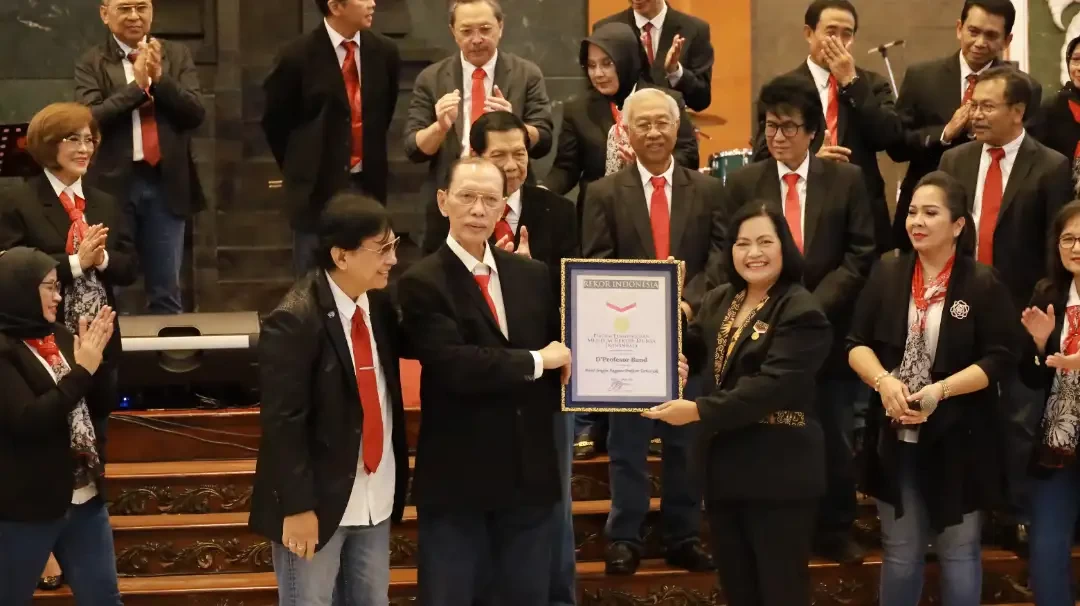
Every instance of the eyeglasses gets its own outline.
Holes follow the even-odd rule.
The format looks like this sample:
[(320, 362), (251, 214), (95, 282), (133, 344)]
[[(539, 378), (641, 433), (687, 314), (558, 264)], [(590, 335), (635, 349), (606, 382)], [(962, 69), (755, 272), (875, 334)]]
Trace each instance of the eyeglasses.
[(462, 206), (472, 207), (478, 201), (482, 202), (486, 209), (491, 210), (499, 208), (504, 202), (505, 198), (468, 190), (460, 190), (450, 194), (449, 200)]
[(60, 291), (60, 284), (58, 280), (51, 280), (49, 281), (45, 281), (40, 284), (46, 291), (57, 295)]
[(1000, 109), (1009, 107), (1013, 104), (998, 105), (991, 103), (980, 103), (972, 101), (970, 105), (972, 113), (979, 112), (986, 114), (991, 114)]
[(644, 121), (636, 121), (630, 125), (630, 129), (640, 136), (648, 135), (654, 128), (662, 134), (669, 132), (673, 128), (674, 123), (668, 120), (661, 119), (654, 122)]
[(135, 4), (119, 4), (113, 7), (112, 10), (119, 15), (124, 15), (134, 13), (140, 16), (144, 16), (150, 13), (152, 6), (150, 3), (139, 3)]
[(1072, 235), (1064, 235), (1059, 238), (1058, 243), (1059, 247), (1064, 250), (1069, 250), (1073, 249), (1077, 242), (1080, 242), (1080, 238)]
[(478, 35), (483, 39), (491, 39), (496, 31), (494, 27), (488, 25), (484, 25), (477, 28), (473, 27), (469, 28), (457, 28), (456, 31), (458, 35), (466, 39), (471, 39)]
[(61, 140), (71, 145), (77, 149), (81, 147), (91, 150), (95, 148), (97, 142), (93, 136), (85, 137), (80, 137), (79, 135), (71, 134)]
[(401, 239), (400, 237), (395, 237), (394, 239), (377, 249), (370, 248), (361, 246), (361, 249), (366, 251), (375, 253), (385, 258), (395, 254), (399, 246)]
[(778, 132), (782, 132), (785, 137), (794, 137), (804, 125), (799, 123), (791, 122), (778, 123), (772, 122), (766, 122), (765, 127), (765, 134), (767, 138), (773, 138)]

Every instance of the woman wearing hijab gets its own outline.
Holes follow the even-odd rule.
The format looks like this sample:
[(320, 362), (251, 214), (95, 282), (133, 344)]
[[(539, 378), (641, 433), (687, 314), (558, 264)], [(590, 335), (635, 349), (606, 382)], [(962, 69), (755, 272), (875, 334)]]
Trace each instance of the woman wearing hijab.
[(1064, 58), (1070, 79), (1059, 92), (1046, 100), (1033, 133), (1045, 145), (1073, 160), (1073, 179), (1074, 191), (1080, 194), (1080, 35), (1070, 40), (1066, 47)]
[(99, 605), (120, 604), (112, 534), (103, 496), (101, 450), (91, 418), (96, 412), (87, 397), (94, 387), (94, 375), (102, 369), (103, 353), (112, 334), (115, 316), (109, 306), (102, 306), (91, 322), (88, 316), (78, 319), (78, 337), (57, 321), (61, 288), (55, 259), (42, 252), (21, 246), (0, 253), (0, 380), (5, 395), (0, 399), (0, 534), (0, 604), (18, 606), (30, 603), (49, 552), (55, 553), (78, 603)]

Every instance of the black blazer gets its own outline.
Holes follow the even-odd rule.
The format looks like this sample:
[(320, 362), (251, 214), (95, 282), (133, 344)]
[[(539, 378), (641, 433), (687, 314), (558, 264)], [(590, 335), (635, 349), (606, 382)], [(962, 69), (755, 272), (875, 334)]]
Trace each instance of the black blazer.
[(526, 227), (529, 235), (529, 243), (531, 258), (543, 262), (548, 268), (550, 278), (553, 285), (553, 293), (560, 293), (561, 271), (561, 259), (580, 257), (577, 216), (573, 204), (561, 196), (539, 187), (523, 186), (521, 190), (521, 215), (518, 229), (515, 235), (515, 249), (520, 242), (521, 226)]
[[(685, 73), (674, 88), (686, 98), (686, 105), (696, 111), (704, 111), (711, 103), (712, 70), (714, 62), (714, 50), (712, 45), (709, 24), (701, 19), (674, 9), (669, 3), (654, 62), (650, 67), (645, 49), (641, 47), (642, 76), (651, 83), (663, 87), (670, 87), (664, 64), (676, 34), (684, 36), (685, 41), (680, 59)], [(639, 39), (642, 33), (637, 27), (632, 8), (604, 18), (593, 25), (593, 30), (607, 23), (628, 23)]]
[[(770, 290), (769, 299), (755, 317), (754, 325), (765, 323), (768, 327), (757, 340), (751, 338), (755, 331), (747, 327), (736, 343), (718, 383), (715, 378), (714, 359), (720, 329), (730, 306), (738, 291), (728, 283), (707, 293), (698, 315), (688, 327), (683, 347), (693, 374), (702, 378), (705, 395), (696, 399), (701, 418), (697, 458), (706, 474), (705, 495), (707, 500), (746, 499), (802, 499), (820, 496), (826, 487), (823, 436), (814, 407), (816, 376), (829, 348), (832, 330), (817, 301), (800, 285), (779, 283)], [(778, 411), (802, 412), (806, 418), (804, 427), (759, 422)]]
[[(607, 141), (608, 134), (615, 122), (610, 107), (610, 100), (591, 87), (590, 90), (568, 101), (564, 106), (563, 120), (558, 142), (558, 150), (551, 169), (543, 181), (545, 186), (557, 193), (564, 195), (579, 185), (577, 204), (579, 221), (588, 185), (605, 176)], [(681, 112), (676, 144), (673, 155), (678, 165), (691, 169), (697, 169), (699, 165), (699, 147), (694, 132), (694, 126), (683, 106), (681, 95), (669, 89), (661, 89), (673, 96), (679, 103)], [(639, 83), (638, 88), (657, 88), (647, 83)]]
[[(892, 248), (891, 224), (885, 194), (885, 183), (878, 164), (877, 153), (884, 150), (902, 136), (903, 126), (895, 109), (892, 87), (884, 77), (872, 71), (856, 68), (857, 78), (849, 87), (840, 89), (837, 134), (838, 145), (851, 149), (850, 161), (861, 169), (866, 186), (867, 202), (873, 220), (876, 249), (880, 253)], [(754, 139), (754, 161), (771, 158), (764, 135), (765, 111), (760, 105), (757, 110), (757, 133)], [(818, 90), (806, 61), (787, 75), (802, 77)], [(816, 153), (824, 142), (824, 129), (815, 136), (811, 149)]]
[(509, 340), (502, 334), (470, 272), (446, 244), (411, 267), (397, 282), (405, 332), (424, 370), (421, 376), (422, 421), (416, 457), (413, 499), (417, 506), (489, 511), (521, 506), (547, 506), (561, 498), (552, 421), (560, 406), (558, 371), (546, 371), (540, 379), (533, 381), (534, 361), (531, 353), (559, 339), (558, 303), (549, 289), (548, 269), (545, 264), (497, 249), (493, 250), (506, 310)]
[[(329, 198), (350, 184), (349, 162), (351, 151), (351, 111), (337, 54), (324, 24), (320, 21), (313, 30), (289, 42), (280, 53), (272, 70), (263, 83), (266, 105), (261, 124), (274, 157), (282, 171), (291, 220), (294, 227), (311, 229)], [(400, 55), (392, 39), (369, 30), (360, 31), (360, 45), (363, 142), (362, 183), (367, 193), (385, 204), (387, 200), (388, 161), (387, 138), (399, 92)]]
[[(962, 102), (960, 55), (959, 51), (943, 58), (912, 65), (905, 74), (896, 103), (896, 110), (903, 123), (903, 136), (895, 141), (886, 151), (895, 162), (910, 162), (901, 186), (893, 221), (893, 245), (903, 250), (911, 249), (905, 226), (908, 209), (915, 186), (922, 177), (938, 168), (943, 153), (971, 140), (963, 133), (945, 147), (940, 142), (943, 130)], [(1033, 94), (1024, 116), (1033, 121), (1041, 104), (1042, 88), (1032, 77)], [(1009, 65), (999, 59), (994, 59), (992, 66)]]
[[(696, 309), (707, 290), (722, 282), (722, 265), (727, 243), (726, 224), (728, 215), (721, 203), (722, 185), (719, 180), (676, 165), (672, 177), (672, 198), (670, 202), (670, 250), (673, 257), (686, 263), (686, 283), (682, 297)], [(583, 255), (587, 258), (656, 259), (656, 252), (653, 240), (648, 206), (637, 163), (594, 183), (585, 199), (583, 226)]]
[[(356, 475), (364, 419), (349, 349), (326, 274), (317, 269), (298, 281), (263, 323), (258, 349), (262, 398), (260, 413), (262, 432), (249, 523), (253, 530), (274, 541), (281, 542), (283, 518), (314, 509), (319, 521), (319, 548), (323, 547), (337, 529), (348, 502)], [(392, 448), (396, 470), (394, 504), (391, 520), (399, 522), (404, 512), (409, 470), (404, 409), (401, 394), (398, 361), (403, 355), (397, 313), (387, 292), (369, 291), (371, 322), (392, 411)]]
[[(46, 522), (61, 518), (70, 506), (74, 487), (74, 472), (76, 461), (71, 452), (68, 415), (92, 389), (93, 381), (91, 374), (75, 363), (72, 334), (57, 323), (55, 333), (58, 346), (72, 371), (57, 384), (29, 348), (20, 340), (0, 334), (0, 383), (3, 387), (4, 397), (0, 399), (0, 475), (5, 487), (0, 493), (0, 522)], [(100, 411), (93, 408), (94, 403), (88, 400), (91, 416), (97, 416)], [(100, 495), (104, 487), (102, 483), (97, 484)]]
[[(1053, 220), (1060, 208), (1072, 198), (1071, 161), (1040, 143), (1030, 134), (1025, 134), (1004, 191), (994, 238), (993, 263), (1012, 296), (1012, 303), (1017, 309), (1028, 301), (1046, 265), (1046, 238)], [(973, 141), (948, 151), (942, 156), (940, 168), (960, 181), (967, 191), (969, 211), (973, 208), (983, 144)]]
[[(953, 397), (943, 402), (921, 427), (916, 451), (919, 486), (928, 510), (932, 527), (937, 530), (960, 522), (965, 513), (998, 505), (1003, 497), (1001, 416), (998, 409), (998, 381), (1012, 373), (1016, 366), (1018, 315), (994, 269), (977, 263), (970, 257), (957, 255), (945, 299), (931, 381), (939, 381), (974, 364), (979, 366), (990, 379), (990, 387), (975, 393)], [(876, 265), (858, 302), (847, 343), (849, 350), (863, 345), (872, 349), (885, 369), (892, 370), (901, 364), (909, 326), (908, 321), (915, 253), (891, 253)], [(897, 471), (899, 440), (890, 427), (879, 395), (873, 392), (867, 418), (864, 491), (899, 508), (900, 503)]]
[[(1068, 84), (1047, 100), (1041, 109), (1037, 125), (1031, 132), (1043, 144), (1075, 162), (1077, 146), (1080, 141), (1080, 124), (1075, 119), (1070, 108), (1070, 102), (1080, 102), (1080, 94), (1072, 84)], [(1074, 176), (1073, 183), (1075, 189), (1078, 184)]]
[[(872, 218), (861, 170), (855, 165), (819, 159), (812, 155), (808, 172), (804, 232), (804, 285), (812, 292), (833, 325), (835, 341), (830, 359), (825, 366), (826, 372), (848, 374), (843, 342), (855, 303), (876, 258)], [(772, 159), (751, 164), (737, 170), (728, 177), (723, 192), (723, 205), (728, 216), (746, 203), (762, 199), (774, 202), (783, 207), (778, 164)]]
[[(100, 126), (102, 139), (87, 175), (89, 181), (119, 199), (126, 201), (129, 196), (133, 149), (131, 113), (139, 108), (147, 99), (146, 93), (134, 83), (127, 84), (122, 63), (123, 53), (110, 32), (103, 44), (90, 48), (77, 62), (75, 68), (75, 100), (90, 107), (94, 118)], [(189, 49), (182, 43), (159, 39), (162, 49), (162, 78), (151, 86), (161, 154), (160, 168), (166, 201), (171, 211), (180, 217), (188, 217), (205, 208), (205, 198), (194, 163), (191, 142), (192, 134), (203, 122), (205, 111), (201, 98), (197, 71)]]
[[(53, 257), (58, 262), (57, 274), (61, 284), (68, 285), (73, 281), (66, 245), (71, 222), (68, 216), (46, 176), (42, 174), (29, 179), (13, 192), (5, 204), (0, 205), (0, 250), (21, 246), (36, 248)], [(106, 249), (109, 259), (107, 268), (98, 274), (105, 287), (109, 306), (116, 308), (115, 288), (132, 285), (138, 277), (137, 258), (131, 230), (119, 205), (113, 197), (84, 183), (83, 190), (86, 202), (85, 215), (88, 224), (102, 223), (110, 229)], [(111, 362), (119, 356), (121, 348), (121, 336), (117, 317), (112, 337), (105, 350), (105, 358)], [(57, 317), (64, 318), (63, 301)]]
[(1043, 437), (1042, 424), (1046, 407), (1046, 400), (1051, 392), (1056, 370), (1046, 366), (1046, 359), (1053, 354), (1061, 353), (1061, 343), (1062, 331), (1066, 330), (1067, 306), (1069, 290), (1055, 294), (1045, 281), (1038, 285), (1028, 306), (1033, 306), (1045, 311), (1050, 304), (1054, 305), (1055, 317), (1055, 327), (1047, 340), (1044, 353), (1040, 354), (1026, 330), (1020, 329), (1023, 346), (1020, 351), (1019, 377), (1026, 386), (1041, 393), (1042, 400), (1036, 406), (1038, 415), (1010, 415), (1008, 421), (1013, 427), (1012, 436), (1027, 436), (1031, 438), (1027, 448), (1015, 448), (1009, 455), (1030, 458), (1030, 469), (1033, 476), (1046, 477), (1052, 473), (1052, 469), (1037, 464), (1037, 460), (1034, 455)]

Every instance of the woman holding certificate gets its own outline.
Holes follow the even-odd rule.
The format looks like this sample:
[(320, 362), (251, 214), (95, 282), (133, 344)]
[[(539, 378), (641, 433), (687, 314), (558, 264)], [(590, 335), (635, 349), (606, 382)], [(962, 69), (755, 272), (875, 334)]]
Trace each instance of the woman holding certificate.
[(1019, 330), (1009, 294), (992, 269), (974, 260), (975, 236), (962, 185), (944, 172), (931, 172), (916, 185), (905, 224), (914, 251), (890, 255), (875, 267), (859, 300), (848, 341), (850, 366), (875, 390), (867, 420), (865, 452), (867, 459), (863, 490), (876, 498), (882, 529), (883, 560), (879, 593), (881, 606), (917, 606), (922, 594), (926, 546), (933, 541), (940, 565), (942, 602), (959, 606), (980, 604), (981, 580), (980, 534), (983, 511), (1000, 504), (1003, 497), (996, 383), (1015, 369)]
[(780, 207), (762, 201), (744, 204), (732, 217), (728, 233), (735, 235), (724, 259), (730, 282), (707, 293), (698, 314), (685, 330), (683, 376), (690, 371), (701, 374), (705, 395), (695, 401), (677, 400), (657, 406), (643, 415), (677, 425), (700, 422), (697, 458), (702, 469), (714, 558), (730, 606), (809, 606), (810, 598), (809, 560), (818, 498), (825, 489), (823, 437), (813, 403), (816, 376), (833, 343), (830, 325), (814, 297), (802, 285), (802, 260)]

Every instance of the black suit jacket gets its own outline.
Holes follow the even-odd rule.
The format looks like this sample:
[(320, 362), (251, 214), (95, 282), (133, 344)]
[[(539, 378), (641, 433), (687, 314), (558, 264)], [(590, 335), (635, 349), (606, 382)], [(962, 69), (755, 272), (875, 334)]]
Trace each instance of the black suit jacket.
[[(357, 471), (364, 418), (348, 343), (325, 272), (315, 270), (299, 280), (263, 323), (259, 344), (260, 385), (263, 396), (260, 411), (262, 433), (249, 524), (253, 530), (277, 542), (281, 542), (283, 518), (314, 509), (319, 521), (319, 548), (324, 547), (338, 527), (350, 496)], [(398, 361), (403, 355), (398, 316), (387, 292), (368, 291), (371, 323), (391, 409), (392, 425), (392, 446), (396, 475), (392, 521), (399, 522), (403, 516), (408, 482), (409, 464)]]
[[(714, 51), (711, 41), (709, 24), (704, 20), (676, 10), (668, 5), (654, 64), (650, 66), (645, 49), (641, 47), (642, 76), (650, 82), (662, 87), (670, 87), (664, 64), (676, 34), (684, 37), (685, 41), (680, 59), (684, 70), (683, 76), (673, 87), (685, 96), (687, 106), (696, 111), (704, 111), (711, 103), (712, 70), (714, 61)], [(601, 20), (593, 25), (593, 30), (607, 23), (628, 23), (639, 39), (642, 33), (637, 27), (632, 7)]]
[[(280, 53), (274, 67), (263, 83), (266, 101), (262, 127), (272, 152), (283, 173), (291, 220), (294, 227), (312, 229), (327, 200), (350, 184), (351, 111), (337, 54), (324, 24), (320, 22), (312, 31), (291, 41)], [(385, 204), (387, 200), (388, 161), (387, 137), (399, 93), (400, 56), (396, 45), (387, 37), (369, 30), (360, 31), (360, 58), (363, 135), (362, 183), (366, 192)]]
[[(972, 365), (978, 365), (990, 379), (990, 387), (972, 394), (954, 396), (942, 403), (921, 427), (916, 449), (919, 487), (929, 510), (932, 527), (938, 530), (960, 522), (962, 514), (999, 505), (1002, 497), (1002, 442), (997, 382), (1014, 372), (1016, 364), (1018, 313), (993, 269), (975, 262), (972, 257), (957, 255), (943, 305), (938, 341), (930, 381), (940, 381)], [(884, 368), (891, 371), (901, 365), (909, 327), (909, 310), (915, 253), (890, 254), (876, 265), (858, 303), (847, 343), (849, 349), (862, 346), (872, 349)], [(864, 452), (867, 457), (864, 488), (870, 494), (899, 506), (898, 438), (890, 426), (878, 394), (874, 393), (870, 403)]]
[[(855, 303), (876, 258), (873, 225), (863, 178), (857, 166), (811, 157), (808, 172), (804, 231), (804, 284), (815, 296), (835, 329), (835, 344), (825, 371), (832, 373), (849, 373), (843, 347), (843, 341)], [(728, 177), (723, 193), (726, 212), (729, 216), (746, 203), (764, 199), (783, 207), (778, 164), (772, 159), (742, 167)]]
[[(1012, 296), (1012, 304), (1019, 309), (1031, 298), (1036, 282), (1044, 273), (1046, 266), (1046, 242), (1048, 231), (1059, 209), (1072, 198), (1071, 167), (1070, 160), (1040, 143), (1029, 132), (1024, 137), (1005, 188), (994, 234), (993, 263)], [(959, 180), (967, 191), (969, 212), (973, 208), (983, 144), (973, 141), (946, 152), (942, 157), (940, 168)]]
[[(53, 257), (58, 262), (57, 275), (62, 284), (70, 285), (73, 280), (66, 244), (71, 221), (46, 176), (42, 174), (30, 179), (14, 191), (6, 203), (0, 206), (0, 250), (21, 246), (36, 248)], [(89, 225), (101, 223), (110, 229), (106, 249), (109, 258), (107, 268), (98, 274), (105, 287), (109, 305), (116, 309), (115, 288), (132, 285), (138, 277), (135, 247), (130, 227), (116, 199), (100, 190), (89, 187), (84, 183), (83, 192), (86, 200), (85, 217)], [(120, 355), (121, 337), (117, 318), (112, 337), (104, 352), (110, 362)], [(63, 301), (57, 317), (64, 318)]]
[[(726, 223), (728, 215), (721, 204), (722, 186), (719, 180), (680, 166), (675, 166), (672, 178), (672, 198), (670, 202), (670, 251), (672, 256), (686, 263), (685, 283), (683, 298), (696, 308), (708, 290), (722, 281), (722, 257), (727, 245)], [(649, 209), (637, 163), (595, 182), (590, 188), (584, 205), (583, 234), (583, 254), (586, 258), (655, 259), (656, 253), (651, 227)]]
[(549, 288), (548, 268), (542, 263), (499, 250), (493, 250), (506, 310), (509, 340), (502, 334), (471, 273), (447, 245), (410, 267), (397, 284), (406, 333), (424, 369), (421, 378), (422, 421), (417, 452), (413, 497), (416, 506), (488, 511), (520, 506), (547, 506), (561, 498), (552, 421), (559, 408), (559, 371), (546, 371), (541, 378), (533, 381), (534, 361), (531, 353), (560, 338), (558, 304)]
[[(890, 157), (896, 162), (910, 162), (901, 186), (893, 221), (893, 245), (904, 250), (912, 249), (905, 225), (909, 205), (915, 186), (922, 177), (938, 168), (942, 156), (946, 151), (970, 141), (966, 133), (962, 133), (948, 145), (942, 145), (940, 141), (943, 131), (962, 102), (960, 56), (959, 51), (946, 57), (913, 65), (906, 71), (895, 106), (904, 126), (903, 136), (896, 140), (887, 150)], [(1032, 77), (1033, 95), (1025, 113), (1026, 119), (1035, 119), (1041, 104), (1042, 88)], [(1004, 61), (994, 60), (992, 66), (1007, 65)]]
[(1055, 325), (1045, 345), (1044, 352), (1039, 353), (1033, 340), (1024, 329), (1020, 337), (1023, 344), (1020, 353), (1019, 377), (1028, 388), (1038, 391), (1042, 397), (1041, 401), (1036, 402), (1037, 413), (1027, 416), (1011, 414), (1008, 421), (1016, 426), (1010, 435), (1029, 436), (1029, 441), (1024, 448), (1014, 448), (1008, 454), (1013, 457), (1022, 457), (1028, 460), (1032, 475), (1045, 478), (1052, 474), (1053, 470), (1037, 463), (1037, 455), (1043, 436), (1042, 421), (1045, 415), (1046, 406), (1056, 375), (1056, 370), (1046, 365), (1046, 359), (1053, 354), (1061, 353), (1061, 344), (1062, 332), (1067, 330), (1067, 305), (1070, 291), (1055, 292), (1050, 286), (1049, 281), (1045, 280), (1037, 286), (1029, 305), (1046, 311), (1049, 305), (1054, 305)]
[[(145, 92), (135, 83), (127, 83), (122, 62), (123, 52), (110, 32), (103, 44), (90, 48), (75, 65), (75, 100), (89, 106), (100, 127), (102, 139), (88, 173), (87, 180), (125, 202), (129, 197), (129, 186), (133, 164), (132, 113), (149, 100)], [(197, 71), (189, 49), (182, 43), (159, 39), (162, 49), (162, 79), (151, 84), (150, 91), (153, 100), (161, 154), (160, 168), (166, 201), (172, 213), (187, 218), (205, 207), (205, 199), (195, 166), (191, 146), (192, 133), (202, 124), (205, 114), (201, 98)]]
[(515, 235), (515, 250), (520, 243), (521, 227), (525, 227), (528, 233), (531, 258), (542, 262), (547, 266), (553, 287), (553, 293), (558, 293), (561, 280), (561, 259), (580, 257), (577, 216), (573, 204), (561, 196), (539, 187), (531, 186), (523, 186), (520, 191), (522, 207), (518, 229)]
[[(62, 354), (73, 370), (57, 383), (23, 341), (0, 334), (0, 383), (3, 387), (4, 397), (0, 398), (0, 475), (4, 482), (4, 488), (0, 493), (0, 522), (45, 522), (60, 519), (71, 505), (74, 477), (75, 459), (71, 452), (68, 415), (92, 389), (93, 381), (91, 374), (75, 363), (72, 334), (58, 323), (55, 328), (56, 340)], [(95, 417), (99, 411), (91, 407), (90, 414)], [(103, 491), (103, 484), (98, 483), (98, 490)]]
[[(556, 193), (566, 194), (579, 184), (577, 203), (579, 220), (588, 186), (606, 175), (606, 155), (608, 134), (614, 123), (609, 99), (591, 87), (588, 92), (576, 97), (565, 104), (562, 125), (558, 142), (558, 150), (551, 169), (544, 181), (544, 185)], [(673, 96), (679, 103), (681, 111), (679, 128), (673, 156), (679, 165), (691, 169), (697, 169), (699, 165), (699, 147), (694, 131), (694, 125), (683, 107), (681, 95), (669, 89), (661, 89)], [(637, 88), (655, 87), (642, 81)]]
[[(755, 317), (755, 325), (765, 324), (768, 328), (756, 339), (750, 339), (755, 330), (744, 330), (731, 352), (718, 382), (713, 365), (719, 334), (728, 310), (738, 291), (728, 284), (709, 291), (694, 322), (689, 325), (683, 347), (693, 374), (702, 377), (705, 395), (696, 399), (701, 417), (697, 459), (706, 471), (705, 495), (707, 500), (746, 499), (805, 499), (821, 495), (825, 486), (825, 467), (822, 429), (816, 417), (814, 401), (816, 376), (828, 352), (832, 330), (816, 299), (802, 285), (778, 283), (769, 291), (769, 299)], [(758, 423), (777, 411), (803, 412), (807, 421), (803, 427)]]
[[(861, 168), (866, 185), (867, 200), (873, 221), (877, 252), (883, 252), (892, 248), (891, 222), (885, 195), (885, 183), (878, 164), (877, 152), (885, 150), (901, 136), (903, 127), (894, 105), (893, 90), (887, 79), (872, 71), (856, 68), (857, 78), (850, 86), (840, 90), (837, 132), (838, 145), (851, 149), (850, 162)], [(754, 161), (770, 158), (764, 134), (765, 110), (759, 106), (757, 110), (757, 133), (754, 140)], [(805, 78), (817, 90), (810, 68), (805, 61), (788, 75)], [(824, 130), (816, 135), (811, 149), (816, 152), (824, 142)]]

